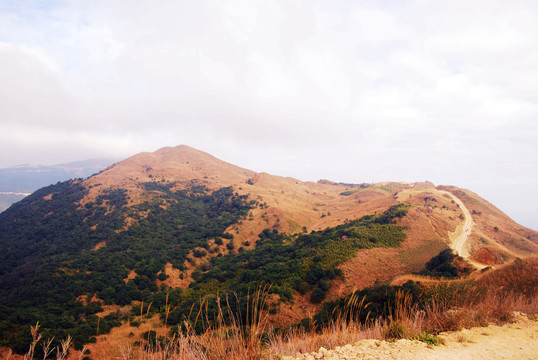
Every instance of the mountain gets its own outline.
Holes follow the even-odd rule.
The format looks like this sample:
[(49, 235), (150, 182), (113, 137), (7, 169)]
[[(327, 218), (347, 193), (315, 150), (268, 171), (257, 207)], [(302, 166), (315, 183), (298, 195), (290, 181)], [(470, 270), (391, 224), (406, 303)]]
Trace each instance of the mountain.
[[(378, 283), (404, 284), (411, 272), (434, 276), (471, 276), (474, 270), (497, 266), (538, 253), (538, 233), (518, 225), (494, 206), (470, 191), (451, 186), (436, 186), (430, 182), (412, 183), (343, 184), (324, 180), (315, 183), (250, 171), (222, 161), (204, 152), (183, 145), (139, 154), (117, 163), (86, 179), (70, 180), (41, 188), (0, 214), (0, 344), (22, 352), (31, 340), (28, 326), (40, 322), (45, 337), (64, 338), (68, 334), (73, 336), (77, 350), (84, 344), (96, 351), (104, 346), (106, 335), (111, 330), (126, 342), (139, 340), (148, 325), (140, 326), (143, 316), (150, 318), (161, 333), (182, 327), (185, 319), (193, 320), (194, 310), (205, 305), (207, 322), (211, 320), (224, 298), (215, 298), (212, 294), (236, 294), (226, 301), (241, 303), (256, 287), (271, 284), (267, 301), (271, 324), (276, 327), (287, 326), (311, 317), (328, 302)], [(194, 321), (196, 331), (202, 331), (203, 325)]]
[(4, 211), (13, 203), (20, 200), (34, 191), (44, 186), (73, 178), (84, 178), (96, 173), (105, 167), (113, 163), (111, 159), (92, 159), (81, 161), (47, 166), (41, 165), (21, 165), (13, 167), (0, 169), (0, 212)]

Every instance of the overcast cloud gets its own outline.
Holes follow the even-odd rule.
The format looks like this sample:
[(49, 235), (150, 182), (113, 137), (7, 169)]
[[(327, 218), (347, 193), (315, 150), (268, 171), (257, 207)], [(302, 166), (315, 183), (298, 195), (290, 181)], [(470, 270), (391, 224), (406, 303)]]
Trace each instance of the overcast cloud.
[(99, 157), (126, 157), (141, 151), (153, 151), (164, 146), (189, 145), (246, 168), (313, 181), (323, 178), (346, 182), (405, 181), (429, 181), (469, 188), (490, 201), (521, 223), (538, 230), (538, 102), (538, 1), (445, 1), (144, 1), (140, 0), (44, 1), (0, 1), (0, 168), (22, 163), (50, 164)]

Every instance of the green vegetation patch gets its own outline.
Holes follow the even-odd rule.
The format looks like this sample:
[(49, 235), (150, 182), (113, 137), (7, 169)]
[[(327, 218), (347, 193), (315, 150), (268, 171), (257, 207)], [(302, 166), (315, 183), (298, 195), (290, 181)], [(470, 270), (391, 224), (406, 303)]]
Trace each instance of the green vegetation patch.
[[(261, 233), (255, 249), (213, 258), (211, 260), (211, 269), (200, 275), (183, 296), (185, 302), (173, 309), (168, 320), (168, 324), (180, 324), (191, 309), (201, 307), (199, 299), (218, 291), (232, 293), (239, 299), (239, 303), (249, 303), (243, 300), (253, 288), (265, 284), (271, 284), (270, 293), (278, 294), (281, 301), (291, 301), (295, 291), (304, 294), (311, 291), (310, 301), (314, 303), (322, 303), (331, 285), (329, 281), (343, 274), (337, 266), (356, 255), (357, 250), (376, 247), (396, 247), (405, 239), (406, 235), (402, 227), (393, 224), (396, 218), (406, 215), (408, 205), (396, 205), (383, 213), (364, 217), (341, 225), (316, 232), (294, 236), (287, 236), (275, 230), (266, 229)], [(214, 311), (204, 315), (209, 320), (216, 312), (217, 304), (210, 301), (205, 305)], [(192, 297), (187, 300), (187, 292)]]
[[(232, 239), (234, 235), (224, 232), (228, 227), (245, 218), (256, 203), (228, 188), (212, 191), (194, 182), (185, 190), (173, 191), (175, 184), (151, 182), (141, 185), (154, 196), (152, 201), (129, 207), (127, 191), (120, 189), (106, 191), (93, 202), (79, 206), (87, 191), (78, 181), (69, 181), (44, 188), (29, 196), (0, 215), (0, 345), (13, 347), (16, 352), (24, 353), (30, 341), (30, 326), (39, 322), (44, 338), (64, 339), (71, 334), (77, 349), (128, 319), (137, 321), (138, 316), (159, 313), (167, 325), (180, 326), (204, 304), (206, 313), (202, 322), (193, 321), (198, 332), (217, 314), (219, 305), (234, 308), (250, 301), (243, 301), (256, 287), (271, 283), (270, 292), (280, 295), (281, 301), (291, 301), (296, 291), (302, 294), (310, 292), (313, 304), (323, 302), (331, 280), (343, 274), (336, 266), (356, 255), (358, 249), (377, 247), (397, 246), (406, 238), (403, 228), (394, 224), (396, 219), (405, 215), (408, 207), (404, 205), (395, 206), (383, 213), (369, 216), (317, 232), (288, 236), (273, 230), (263, 230), (254, 250), (215, 256), (209, 262), (203, 261), (193, 274), (194, 281), (187, 290), (169, 289), (157, 283), (165, 278), (164, 265), (169, 262), (182, 271), (186, 260), (198, 261), (214, 250), (210, 245), (212, 239), (222, 244), (222, 239)], [(95, 294), (107, 304), (128, 305), (136, 300), (143, 304), (129, 313), (114, 313), (102, 318), (96, 316), (103, 309), (98, 302), (86, 302), (82, 299), (92, 299)], [(129, 228), (124, 227), (126, 217), (135, 220)], [(137, 273), (133, 279), (126, 280), (132, 269)], [(93, 250), (100, 242), (106, 242), (106, 246)], [(246, 316), (248, 309), (238, 308)]]
[[(377, 284), (352, 293), (337, 300), (325, 303), (320, 311), (313, 316), (312, 319), (306, 319), (301, 322), (315, 324), (317, 328), (322, 328), (339, 319), (349, 321), (358, 321), (364, 323), (380, 318), (387, 318), (396, 313), (396, 308), (401, 302), (402, 294), (405, 294), (408, 305), (412, 305), (420, 301), (427, 300), (423, 293), (423, 288), (412, 281), (409, 281), (401, 286), (393, 286), (386, 284)], [(403, 337), (404, 334), (396, 334), (398, 328), (393, 328), (394, 333), (388, 334), (388, 337), (394, 338)]]
[[(363, 190), (369, 187), (370, 187), (370, 185), (365, 183), (359, 184), (353, 184), (339, 183), (336, 185), (343, 185), (347, 187), (352, 187), (352, 189), (340, 193), (340, 195), (344, 196), (348, 196)], [(354, 188), (357, 187), (359, 188)]]
[[(201, 247), (196, 254), (201, 256), (209, 248), (208, 240), (218, 237), (230, 238), (232, 234), (225, 234), (226, 228), (244, 218), (254, 204), (245, 197), (234, 193), (231, 187), (211, 192), (203, 186), (193, 184), (188, 190), (172, 191), (174, 184), (146, 183), (143, 187), (155, 195), (154, 201), (127, 208), (127, 192), (121, 189), (106, 191), (93, 202), (80, 207), (79, 202), (87, 191), (78, 181), (69, 181), (44, 188), (27, 197), (0, 215), (0, 320), (0, 345), (11, 346), (19, 353), (27, 350), (30, 327), (39, 321), (44, 337), (63, 339), (70, 333), (77, 349), (97, 334), (97, 312), (101, 311), (101, 306), (95, 302), (84, 305), (79, 299), (83, 295), (90, 299), (95, 294), (107, 304), (128, 305), (134, 300), (145, 301), (156, 301), (153, 294), (158, 292), (157, 274), (164, 271), (165, 262), (171, 262), (176, 268), (185, 269), (183, 264), (191, 250)], [(107, 333), (110, 327), (119, 325), (120, 318), (100, 319), (99, 333)], [(135, 224), (124, 230), (126, 216), (136, 220)], [(137, 275), (133, 280), (124, 281), (133, 268)], [(96, 244), (104, 241), (107, 245), (96, 251), (92, 250)]]
[(390, 194), (391, 190), (391, 189), (388, 188), (383, 186), (378, 186), (374, 188), (380, 189), (386, 192), (389, 192)]
[(340, 193), (340, 195), (345, 196), (349, 196), (362, 190), (360, 189), (353, 189), (355, 190), (351, 190), (345, 191)]
[(462, 275), (453, 262), (460, 257), (454, 253), (452, 249), (445, 249), (435, 256), (430, 259), (425, 265), (425, 269), (419, 272), (419, 274), (429, 276), (437, 277), (454, 278), (458, 277)]

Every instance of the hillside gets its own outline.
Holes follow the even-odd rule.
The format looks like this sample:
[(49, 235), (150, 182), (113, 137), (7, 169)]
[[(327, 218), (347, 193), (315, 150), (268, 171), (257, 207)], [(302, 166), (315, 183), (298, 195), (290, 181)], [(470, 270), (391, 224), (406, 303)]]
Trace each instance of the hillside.
[[(64, 338), (68, 334), (74, 337), (76, 350), (85, 344), (95, 352), (99, 350), (90, 343), (99, 342), (102, 350), (108, 332), (113, 328), (127, 342), (139, 341), (149, 325), (141, 319), (149, 317), (160, 336), (181, 327), (184, 320), (197, 316), (192, 310), (205, 306), (209, 323), (225, 298), (214, 298), (212, 294), (233, 294), (233, 300), (242, 305), (256, 287), (271, 284), (266, 301), (272, 326), (285, 327), (311, 317), (329, 303), (356, 290), (391, 281), (414, 272), (437, 276), (447, 269), (459, 276), (487, 266), (497, 266), (538, 253), (538, 233), (518, 225), (491, 204), (470, 191), (450, 186), (436, 186), (430, 182), (414, 183), (344, 184), (323, 180), (315, 183), (250, 171), (219, 160), (186, 145), (136, 155), (113, 165), (86, 179), (71, 180), (42, 188), (0, 214), (0, 319), (0, 344), (22, 352), (30, 341), (29, 327), (39, 321), (46, 337)], [(450, 246), (461, 256), (447, 260), (436, 256)], [(204, 324), (195, 323), (196, 331), (203, 331)]]

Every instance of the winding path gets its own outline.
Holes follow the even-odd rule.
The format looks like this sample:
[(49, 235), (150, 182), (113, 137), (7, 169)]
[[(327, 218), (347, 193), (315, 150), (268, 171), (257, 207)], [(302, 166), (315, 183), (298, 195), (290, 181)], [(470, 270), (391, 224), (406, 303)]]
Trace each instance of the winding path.
[(449, 232), (449, 237), (451, 240), (450, 247), (459, 255), (465, 259), (474, 266), (478, 269), (482, 269), (486, 267), (486, 265), (477, 262), (471, 259), (469, 251), (464, 247), (471, 234), (474, 223), (470, 212), (463, 202), (456, 196), (450, 192), (441, 190), (438, 190), (440, 193), (449, 195), (455, 202), (463, 212), (464, 218), (463, 222), (457, 226), (456, 230), (452, 233)]
[(449, 236), (452, 240), (450, 246), (456, 253), (466, 259), (470, 257), (469, 251), (465, 249), (465, 245), (471, 233), (474, 223), (471, 214), (468, 209), (462, 201), (456, 196), (450, 192), (441, 190), (438, 190), (440, 193), (445, 194), (450, 196), (463, 212), (464, 218), (463, 223), (458, 226), (453, 234), (449, 234)]

